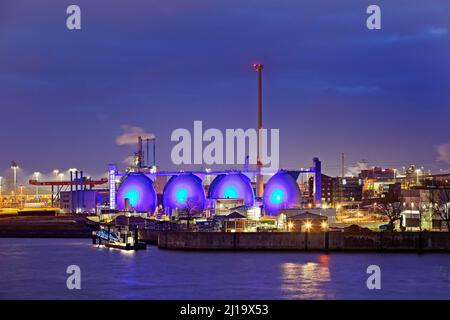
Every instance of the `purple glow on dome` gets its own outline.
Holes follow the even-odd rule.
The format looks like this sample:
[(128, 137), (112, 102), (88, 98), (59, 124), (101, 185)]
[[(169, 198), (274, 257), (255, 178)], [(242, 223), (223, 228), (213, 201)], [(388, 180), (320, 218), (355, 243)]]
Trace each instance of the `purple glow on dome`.
[(301, 197), (300, 192), (298, 185), (295, 180), (288, 172), (284, 171), (279, 171), (269, 179), (265, 186), (263, 197), (263, 203), (265, 211), (270, 215), (274, 215), (278, 214), (278, 209), (285, 209), (294, 207), (300, 204)]
[(205, 207), (206, 198), (201, 179), (190, 173), (171, 177), (164, 188), (163, 195), (163, 204), (166, 209), (177, 209), (175, 208), (183, 209), (189, 206), (193, 209), (199, 210), (203, 210)]
[(121, 184), (117, 192), (117, 207), (120, 211), (125, 209), (125, 199), (128, 198), (130, 203), (130, 207), (134, 208), (136, 211), (143, 212), (148, 212), (152, 213), (155, 211), (157, 199), (156, 193), (153, 184), (152, 180), (143, 174), (138, 173), (138, 174), (129, 174)]
[(217, 199), (221, 198), (226, 199), (243, 199), (245, 205), (252, 206), (254, 205), (254, 195), (250, 179), (242, 173), (230, 173), (226, 174), (221, 174), (216, 177), (212, 182), (209, 189), (209, 199)]

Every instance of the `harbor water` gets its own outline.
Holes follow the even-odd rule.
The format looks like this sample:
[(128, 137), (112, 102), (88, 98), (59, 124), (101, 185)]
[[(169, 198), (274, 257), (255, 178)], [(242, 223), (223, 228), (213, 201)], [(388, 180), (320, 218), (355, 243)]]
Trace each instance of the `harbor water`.
[[(10, 239), (0, 239), (0, 299), (212, 299), (450, 299), (450, 254), (382, 253), (334, 253), (326, 254), (315, 252), (218, 252), (162, 250), (150, 245), (147, 250), (130, 252), (91, 245), (91, 239)], [(378, 265), (381, 271), (381, 290), (371, 290), (367, 289), (367, 268), (371, 265)], [(66, 272), (69, 265), (78, 265), (81, 271), (81, 290), (68, 290), (66, 283), (69, 276)]]

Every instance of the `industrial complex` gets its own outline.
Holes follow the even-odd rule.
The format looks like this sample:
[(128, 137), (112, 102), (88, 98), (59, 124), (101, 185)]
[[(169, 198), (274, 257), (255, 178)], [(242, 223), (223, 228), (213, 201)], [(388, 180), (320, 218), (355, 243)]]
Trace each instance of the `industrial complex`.
[[(122, 216), (139, 218), (145, 228), (171, 230), (241, 232), (277, 231), (308, 232), (331, 230), (342, 230), (353, 225), (373, 230), (438, 231), (449, 229), (448, 196), (450, 174), (434, 175), (412, 165), (400, 172), (391, 168), (363, 168), (355, 175), (345, 175), (344, 157), (342, 153), (342, 175), (338, 177), (327, 176), (322, 171), (322, 163), (318, 157), (314, 157), (309, 168), (269, 171), (262, 170), (261, 132), (262, 128), (262, 75), (263, 65), (254, 63), (253, 68), (257, 74), (257, 147), (255, 167), (249, 168), (248, 159), (242, 169), (226, 170), (164, 171), (156, 164), (156, 137), (137, 136), (133, 164), (120, 172), (115, 164), (110, 164), (107, 169), (107, 176), (97, 179), (86, 176), (82, 170), (71, 168), (65, 173), (54, 170), (53, 179), (41, 180), (39, 171), (34, 173), (34, 178), (29, 181), (28, 192), (24, 192), (24, 187), (17, 184), (18, 163), (11, 161), (11, 175), (5, 188), (0, 177), (0, 203), (2, 215), (45, 215), (58, 214), (91, 216), (89, 221), (108, 224)], [(36, 187), (36, 193), (29, 191)]]
[[(14, 211), (18, 214), (45, 213), (86, 215), (98, 217), (99, 221), (110, 221), (122, 215), (139, 217), (152, 222), (152, 226), (177, 230), (249, 232), (264, 231), (309, 231), (344, 228), (354, 225), (379, 230), (387, 227), (390, 220), (394, 222), (393, 228), (407, 231), (432, 230), (436, 231), (447, 230), (447, 220), (436, 213), (433, 195), (449, 188), (450, 175), (444, 174), (432, 175), (412, 166), (401, 172), (391, 169), (373, 168), (361, 171), (358, 176), (329, 177), (323, 173), (320, 158), (313, 158), (311, 168), (298, 170), (280, 170), (270, 173), (247, 169), (243, 170), (164, 171), (159, 170), (154, 159), (155, 147), (142, 147), (145, 140), (140, 137), (136, 140), (137, 150), (134, 156), (134, 164), (121, 173), (113, 163), (108, 168), (108, 176), (96, 180), (85, 176), (82, 170), (68, 169), (66, 180), (55, 174), (54, 179), (46, 181), (35, 179), (29, 181), (28, 193), (20, 186), (13, 185), (3, 189), (0, 202), (3, 215)], [(401, 204), (398, 214), (392, 220), (382, 205), (396, 202)], [(257, 196), (258, 176), (263, 183), (262, 196)], [(16, 173), (13, 165), (11, 172)]]

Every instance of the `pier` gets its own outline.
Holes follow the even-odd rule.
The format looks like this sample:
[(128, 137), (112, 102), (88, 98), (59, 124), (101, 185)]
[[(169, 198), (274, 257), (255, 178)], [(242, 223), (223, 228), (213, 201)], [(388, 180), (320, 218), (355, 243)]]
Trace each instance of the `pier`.
[(105, 247), (118, 249), (125, 250), (142, 250), (147, 248), (147, 243), (139, 241), (138, 230), (136, 227), (132, 232), (128, 230), (120, 231), (116, 233), (109, 225), (107, 228), (100, 228), (100, 230), (92, 232), (92, 245), (104, 245)]

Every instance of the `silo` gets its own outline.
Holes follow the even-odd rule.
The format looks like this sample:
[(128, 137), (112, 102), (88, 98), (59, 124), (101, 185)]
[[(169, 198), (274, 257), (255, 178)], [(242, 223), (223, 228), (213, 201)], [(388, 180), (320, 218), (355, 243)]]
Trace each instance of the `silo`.
[(300, 205), (301, 197), (300, 190), (296, 181), (287, 171), (281, 170), (274, 175), (268, 181), (265, 186), (263, 197), (263, 203), (265, 212), (270, 215), (274, 215), (278, 214), (278, 210), (296, 207)]
[(205, 208), (206, 196), (202, 184), (202, 180), (198, 177), (191, 173), (183, 173), (178, 175), (171, 177), (164, 188), (163, 195), (163, 205), (168, 213), (175, 209), (181, 209), (202, 210)]
[(156, 193), (154, 189), (152, 180), (142, 173), (133, 173), (125, 177), (117, 192), (117, 208), (120, 210), (125, 210), (127, 206), (139, 212), (146, 212), (153, 213), (156, 207), (157, 199)]
[(254, 205), (254, 193), (252, 188), (250, 179), (242, 173), (238, 172), (230, 172), (232, 173), (221, 174), (216, 177), (212, 182), (209, 188), (208, 198), (213, 199), (243, 199), (245, 205), (252, 206)]

